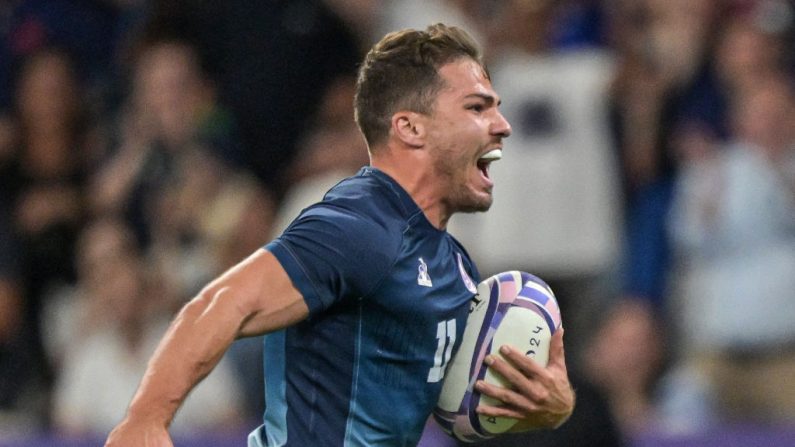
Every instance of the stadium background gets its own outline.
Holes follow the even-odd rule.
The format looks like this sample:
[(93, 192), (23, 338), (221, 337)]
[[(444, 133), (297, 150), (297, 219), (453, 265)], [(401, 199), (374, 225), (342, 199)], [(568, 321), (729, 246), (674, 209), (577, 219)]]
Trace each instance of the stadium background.
[[(367, 163), (366, 151), (353, 121), (351, 102), (356, 65), (366, 49), (386, 31), (440, 21), (465, 26), (484, 45), (492, 77), (514, 128), (503, 162), (494, 166), (496, 206), (488, 215), (459, 218), (449, 228), (471, 251), (484, 275), (518, 267), (541, 276), (557, 290), (567, 328), (567, 353), (572, 374), (585, 396), (567, 433), (587, 446), (598, 424), (619, 434), (624, 444), (637, 447), (795, 445), (795, 387), (775, 385), (795, 376), (795, 260), (795, 96), (792, 91), (795, 11), (787, 0), (228, 0), (11, 0), (0, 3), (0, 446), (98, 445), (125, 408), (155, 341), (174, 312), (210, 278), (266, 242), (330, 185)], [(260, 339), (238, 341), (217, 372), (194, 394), (174, 424), (176, 445), (239, 446), (263, 414)], [(747, 371), (728, 378), (712, 375), (716, 366)], [(561, 445), (548, 438), (533, 445)]]

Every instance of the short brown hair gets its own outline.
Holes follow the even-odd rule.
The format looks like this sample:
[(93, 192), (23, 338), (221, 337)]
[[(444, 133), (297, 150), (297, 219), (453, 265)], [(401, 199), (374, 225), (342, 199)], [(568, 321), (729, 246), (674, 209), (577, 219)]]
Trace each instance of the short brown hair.
[(423, 31), (407, 29), (388, 34), (369, 51), (359, 69), (354, 100), (355, 108), (355, 119), (370, 148), (386, 139), (390, 129), (392, 115), (401, 110), (409, 110), (421, 113), (430, 113), (438, 92), (445, 85), (438, 73), (440, 67), (459, 58), (469, 57), (483, 66), (481, 51), (475, 41), (463, 29), (436, 23)]

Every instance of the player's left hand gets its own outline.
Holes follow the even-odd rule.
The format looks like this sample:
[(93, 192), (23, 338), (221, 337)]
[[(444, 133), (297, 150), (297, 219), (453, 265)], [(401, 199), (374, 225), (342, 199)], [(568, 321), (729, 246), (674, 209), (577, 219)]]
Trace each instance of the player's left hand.
[(567, 420), (574, 409), (575, 395), (568, 378), (563, 345), (563, 330), (562, 328), (551, 337), (549, 360), (547, 366), (543, 367), (519, 351), (508, 346), (501, 347), (501, 354), (506, 360), (494, 355), (487, 356), (485, 361), (491, 369), (499, 373), (510, 385), (510, 389), (489, 384), (482, 380), (476, 383), (476, 390), (486, 395), (500, 400), (504, 405), (498, 406), (480, 405), (477, 409), (478, 413), (490, 416), (508, 417), (520, 420), (511, 431), (523, 431), (544, 428), (557, 428)]

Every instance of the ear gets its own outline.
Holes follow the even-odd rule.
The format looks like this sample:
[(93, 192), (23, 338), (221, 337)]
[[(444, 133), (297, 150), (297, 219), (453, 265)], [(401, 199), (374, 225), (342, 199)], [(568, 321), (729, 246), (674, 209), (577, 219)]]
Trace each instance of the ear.
[(409, 111), (399, 111), (392, 116), (391, 124), (394, 135), (403, 143), (411, 147), (418, 148), (425, 145), (426, 131), (424, 116), (418, 113)]

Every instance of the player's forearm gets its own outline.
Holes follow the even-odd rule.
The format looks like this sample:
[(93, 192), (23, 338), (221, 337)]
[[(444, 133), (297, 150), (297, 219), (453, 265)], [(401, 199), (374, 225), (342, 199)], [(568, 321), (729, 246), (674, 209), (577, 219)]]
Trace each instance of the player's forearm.
[(183, 308), (172, 323), (152, 358), (138, 390), (130, 405), (127, 418), (147, 420), (162, 426), (168, 426), (180, 405), (193, 387), (205, 377), (215, 366), (238, 334), (240, 326), (246, 317), (235, 304), (227, 289), (218, 291), (210, 289), (203, 292)]

